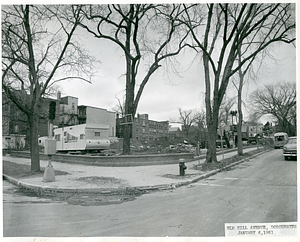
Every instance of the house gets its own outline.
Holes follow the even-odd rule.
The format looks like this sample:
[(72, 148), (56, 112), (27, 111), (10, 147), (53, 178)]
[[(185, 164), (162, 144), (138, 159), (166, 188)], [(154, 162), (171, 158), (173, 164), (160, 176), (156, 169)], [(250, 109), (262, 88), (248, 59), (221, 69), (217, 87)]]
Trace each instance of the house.
[(171, 137), (181, 137), (181, 131), (180, 127), (169, 126), (169, 132), (168, 136)]
[(263, 129), (264, 125), (262, 123), (259, 123), (255, 124), (248, 124), (248, 137), (256, 137), (256, 135), (262, 135), (263, 133)]

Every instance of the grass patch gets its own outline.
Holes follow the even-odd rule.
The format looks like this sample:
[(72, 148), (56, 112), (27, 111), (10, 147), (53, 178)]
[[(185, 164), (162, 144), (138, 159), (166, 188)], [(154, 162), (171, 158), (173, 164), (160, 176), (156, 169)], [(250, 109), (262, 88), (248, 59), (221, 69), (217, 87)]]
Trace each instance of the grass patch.
[(209, 171), (219, 169), (221, 169), (233, 163), (241, 160), (252, 156), (256, 154), (261, 152), (263, 150), (261, 149), (257, 150), (256, 150), (249, 152), (245, 153), (242, 155), (236, 155), (229, 158), (222, 160), (224, 161), (219, 161), (215, 163), (205, 163), (201, 165), (201, 170), (204, 171)]
[[(4, 161), (3, 159), (3, 174), (10, 176), (14, 178), (24, 178), (35, 177), (39, 177), (43, 176), (45, 168), (41, 168), (41, 170), (37, 172), (35, 172), (31, 171), (31, 167), (30, 165), (20, 164), (8, 161)], [(55, 175), (67, 175), (68, 173), (63, 171), (55, 170)]]

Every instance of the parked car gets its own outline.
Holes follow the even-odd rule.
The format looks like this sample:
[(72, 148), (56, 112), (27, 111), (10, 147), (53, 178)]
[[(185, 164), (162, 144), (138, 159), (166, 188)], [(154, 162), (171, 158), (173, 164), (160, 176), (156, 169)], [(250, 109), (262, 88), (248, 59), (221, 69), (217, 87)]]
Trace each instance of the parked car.
[(283, 155), (286, 161), (287, 160), (289, 159), (289, 157), (293, 157), (297, 158), (297, 137), (289, 137), (287, 143), (284, 145), (283, 150)]
[(257, 144), (257, 137), (255, 136), (253, 137), (249, 137), (247, 143), (248, 145), (253, 144)]

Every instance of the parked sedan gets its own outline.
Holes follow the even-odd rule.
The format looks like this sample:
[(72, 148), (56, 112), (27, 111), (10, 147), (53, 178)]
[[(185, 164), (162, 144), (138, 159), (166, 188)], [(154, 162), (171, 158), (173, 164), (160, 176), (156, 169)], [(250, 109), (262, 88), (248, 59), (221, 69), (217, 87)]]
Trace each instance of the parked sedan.
[(287, 144), (284, 145), (283, 150), (283, 155), (286, 161), (289, 157), (293, 157), (297, 158), (297, 137), (289, 137), (288, 140)]

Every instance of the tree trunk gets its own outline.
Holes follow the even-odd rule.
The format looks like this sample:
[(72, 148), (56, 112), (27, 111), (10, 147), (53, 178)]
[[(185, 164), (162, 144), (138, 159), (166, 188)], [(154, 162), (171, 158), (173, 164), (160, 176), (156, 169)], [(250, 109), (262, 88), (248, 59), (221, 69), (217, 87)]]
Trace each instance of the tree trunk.
[(126, 124), (125, 126), (124, 124), (123, 133), (123, 154), (127, 155), (130, 154), (131, 151), (130, 146), (131, 128), (129, 127), (131, 126), (130, 124)]
[[(242, 107), (242, 90), (244, 83), (244, 78), (246, 71), (244, 72), (243, 73), (242, 68), (240, 68), (238, 74), (239, 72), (239, 78), (238, 95), (238, 119), (237, 126), (238, 150), (238, 155), (243, 155), (243, 151), (242, 136), (242, 122), (243, 118)], [(242, 57), (241, 50), (241, 46), (239, 45), (238, 49), (239, 65), (241, 62), (241, 55)]]
[[(128, 56), (126, 54), (126, 89), (125, 110), (125, 115), (132, 115), (132, 122), (134, 119), (134, 114), (135, 116), (134, 107), (134, 96), (135, 82), (132, 67), (132, 62)], [(132, 124), (126, 124), (124, 125), (123, 134), (123, 154), (125, 155), (129, 155), (131, 151), (130, 148), (130, 143), (131, 133), (132, 129), (131, 128)]]
[(243, 148), (242, 137), (242, 133), (241, 129), (242, 125), (242, 119), (239, 118), (237, 126), (237, 130), (238, 146), (238, 155), (243, 155)]
[(217, 130), (218, 121), (217, 119), (207, 124), (208, 132), (208, 147), (206, 157), (206, 163), (213, 163), (217, 162), (216, 152), (216, 148)]
[(240, 75), (240, 82), (238, 92), (238, 120), (237, 127), (238, 149), (238, 155), (243, 155), (243, 151), (242, 136), (242, 122), (243, 118), (242, 109), (242, 90), (244, 75)]
[(217, 162), (216, 153), (216, 131), (213, 131), (212, 128), (208, 128), (208, 147), (206, 157), (206, 163), (213, 163)]
[(224, 129), (223, 134), (226, 144), (227, 148), (230, 148), (230, 143), (227, 135)]
[(30, 133), (30, 146), (31, 164), (31, 170), (35, 172), (41, 171), (40, 170), (40, 164), (38, 144), (38, 119), (39, 121), (38, 115), (34, 115), (34, 114), (28, 117)]

